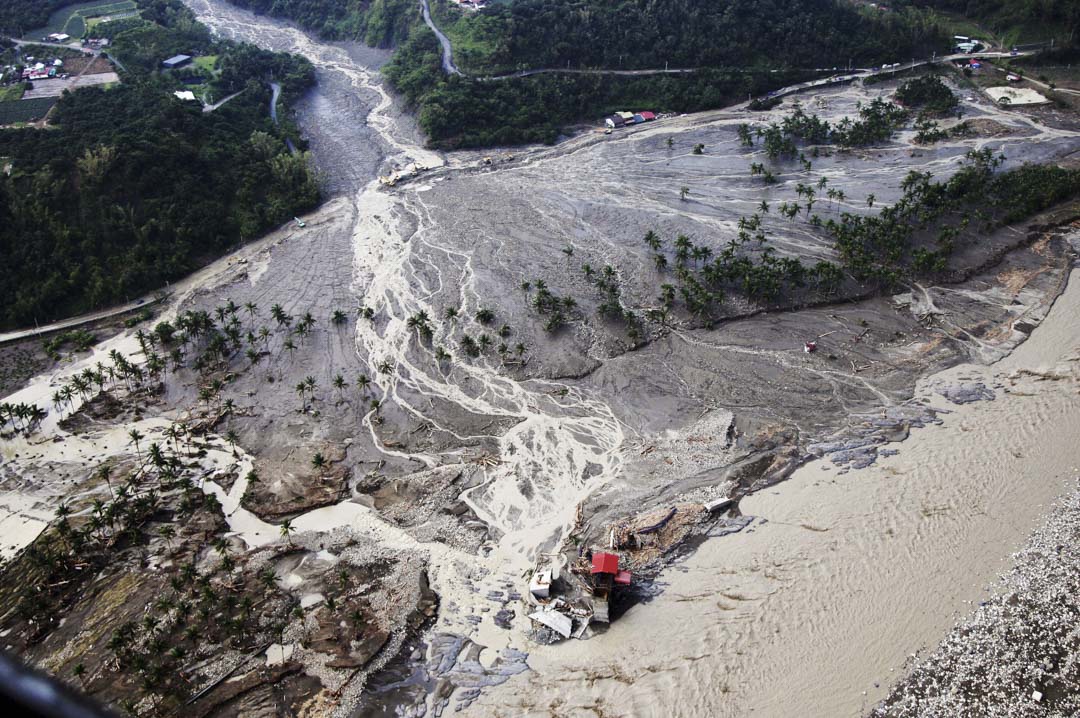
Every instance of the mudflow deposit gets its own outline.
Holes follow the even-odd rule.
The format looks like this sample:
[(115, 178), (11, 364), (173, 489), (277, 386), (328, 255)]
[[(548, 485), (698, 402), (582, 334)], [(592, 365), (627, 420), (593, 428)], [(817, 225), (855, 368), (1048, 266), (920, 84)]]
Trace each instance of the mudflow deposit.
[[(797, 184), (820, 186), (818, 214), (874, 214), (899, 199), (912, 169), (945, 181), (975, 148), (1006, 156), (1002, 171), (1028, 162), (1069, 164), (1080, 146), (1075, 120), (1057, 109), (1004, 110), (971, 89), (957, 91), (973, 134), (917, 146), (910, 126), (879, 147), (821, 152), (805, 172), (794, 165), (769, 186), (748, 171), (765, 153), (740, 143), (737, 126), (780, 120), (798, 103), (835, 121), (896, 90), (895, 80), (805, 91), (764, 114), (741, 107), (660, 121), (607, 136), (589, 131), (547, 148), (445, 155), (428, 150), (377, 74), (385, 52), (319, 43), (291, 27), (207, 0), (190, 1), (201, 20), (222, 35), (308, 56), (317, 67), (319, 85), (301, 105), (299, 117), (332, 196), (321, 209), (174, 286), (153, 317), (34, 377), (4, 400), (50, 408), (47, 417), (1, 442), (4, 645), (102, 699), (146, 715), (174, 705), (170, 691), (183, 681), (181, 714), (474, 715), (856, 715), (881, 705), (909, 711), (961, 656), (953, 636), (925, 664), (913, 663), (978, 602), (1062, 493), (1075, 490), (1080, 461), (1077, 350), (1078, 279), (1070, 276), (1080, 235), (1075, 205), (1060, 206), (960, 245), (938, 283), (913, 284), (888, 296), (847, 282), (828, 301), (807, 292), (770, 306), (730, 295), (712, 325), (683, 312), (631, 326), (605, 318), (597, 278), (616, 288), (622, 311), (655, 311), (665, 278), (644, 238), (651, 229), (671, 250), (680, 234), (715, 257), (761, 205), (798, 200)], [(578, 556), (614, 545), (635, 579), (612, 606), (612, 624), (590, 623)], [(758, 216), (773, 251), (808, 265), (836, 259), (828, 235), (804, 216), (784, 218), (775, 210)], [(27, 586), (52, 571), (41, 557), (89, 521), (95, 553), (36, 602), (63, 615), (26, 608)], [(531, 575), (551, 568), (570, 603), (574, 641), (532, 619)], [(194, 367), (206, 321), (237, 332), (247, 350)], [(532, 305), (542, 290), (563, 301), (566, 324), (552, 333)], [(161, 321), (194, 338), (180, 358), (148, 338)], [(1074, 499), (1032, 543), (1068, 534)], [(1035, 677), (1008, 673), (1009, 697), (1029, 701)], [(971, 619), (993, 643), (995, 618), (989, 607)]]

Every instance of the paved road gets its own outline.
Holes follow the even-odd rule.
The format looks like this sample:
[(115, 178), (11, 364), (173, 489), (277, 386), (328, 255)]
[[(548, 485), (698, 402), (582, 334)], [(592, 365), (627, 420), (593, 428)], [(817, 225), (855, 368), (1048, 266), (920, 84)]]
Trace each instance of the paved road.
[(431, 18), (428, 0), (421, 0), (421, 5), (423, 20), (436, 35), (442, 47), (442, 63), (444, 71), (448, 74), (461, 76), (463, 74), (453, 62), (451, 42), (438, 28), (434, 23)]
[(202, 111), (206, 113), (212, 112), (240, 94), (242, 94), (244, 90), (242, 90), (229, 95), (216, 103), (203, 106)]
[(29, 329), (0, 333), (0, 344), (29, 338), (59, 330), (73, 328), (130, 312), (140, 308), (152, 306), (156, 300), (153, 296), (148, 296), (146, 298), (115, 307), (55, 322), (42, 326)]

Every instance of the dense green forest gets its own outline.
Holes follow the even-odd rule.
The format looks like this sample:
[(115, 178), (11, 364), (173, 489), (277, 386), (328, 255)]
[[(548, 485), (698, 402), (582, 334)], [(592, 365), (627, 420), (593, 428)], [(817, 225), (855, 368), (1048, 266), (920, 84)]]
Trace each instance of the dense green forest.
[(437, 40), (430, 32), (416, 32), (397, 52), (383, 73), (419, 112), (419, 123), (434, 145), (447, 148), (554, 141), (562, 127), (586, 117), (596, 117), (629, 107), (663, 110), (694, 111), (720, 106), (766, 90), (774, 86), (807, 79), (810, 75), (798, 72), (759, 74), (705, 70), (685, 76), (618, 76), (551, 74), (495, 82), (445, 76), (441, 69)]
[[(266, 81), (271, 75), (282, 84), (285, 98), (296, 96), (313, 82), (313, 69), (305, 59), (213, 39), (177, 0), (147, 0), (143, 14), (157, 23), (124, 21), (104, 30), (115, 33), (112, 50), (126, 68), (120, 86), (86, 88), (63, 95), (55, 108), (50, 130), (12, 129), (0, 131), (0, 154), (12, 163), (11, 175), (0, 176), (0, 265), (21, 268), (0, 283), (0, 325), (6, 328), (47, 321), (132, 298), (185, 274), (232, 247), (316, 205), (320, 193), (306, 153), (290, 154), (284, 139), (296, 129), (287, 123), (276, 128), (267, 116), (271, 94)], [(177, 50), (218, 55), (217, 70), (205, 82), (218, 95), (244, 90), (212, 113), (204, 113), (199, 103), (179, 101), (172, 92), (183, 86), (179, 74), (157, 70), (161, 58)]]
[(45, 26), (52, 12), (66, 5), (70, 4), (69, 0), (0, 0), (0, 33), (17, 37), (21, 37), (29, 30)]
[(1058, 44), (1072, 44), (1078, 41), (1077, 32), (1080, 27), (1080, 3), (1075, 0), (900, 0), (899, 6), (909, 5), (952, 13), (977, 21), (994, 32), (1003, 34), (1018, 33), (1020, 42), (1055, 38)]
[[(728, 0), (722, 3), (702, 3), (695, 0), (517, 0), (506, 4), (493, 4), (474, 16), (466, 16), (463, 22), (472, 27), (472, 45), (489, 48), (481, 69), (515, 70), (518, 66), (624, 69), (675, 67), (749, 68), (811, 68), (834, 65), (880, 63), (938, 47), (946, 39), (934, 26), (922, 24), (922, 16), (893, 13), (874, 15), (860, 13), (853, 5), (833, 0)], [(445, 30), (455, 40), (455, 27)]]

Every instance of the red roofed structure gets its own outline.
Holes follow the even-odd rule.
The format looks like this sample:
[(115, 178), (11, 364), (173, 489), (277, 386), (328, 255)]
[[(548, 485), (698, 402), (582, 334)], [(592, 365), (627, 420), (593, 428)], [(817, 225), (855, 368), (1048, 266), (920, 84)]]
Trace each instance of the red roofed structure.
[(592, 567), (591, 572), (593, 575), (598, 574), (609, 574), (613, 576), (619, 573), (618, 565), (619, 563), (619, 558), (616, 554), (604, 553), (594, 553), (592, 557)]
[(648, 111), (643, 111), (639, 113), (645, 121), (651, 121), (656, 119), (655, 113)]

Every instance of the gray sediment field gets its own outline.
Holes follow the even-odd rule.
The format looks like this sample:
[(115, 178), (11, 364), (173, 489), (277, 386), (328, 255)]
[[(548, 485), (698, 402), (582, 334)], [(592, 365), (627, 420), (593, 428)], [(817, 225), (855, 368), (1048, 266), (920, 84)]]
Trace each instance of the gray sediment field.
[[(302, 101), (298, 118), (333, 196), (300, 227), (290, 226), (179, 296), (173, 309), (212, 309), (228, 301), (258, 304), (258, 324), (270, 325), (269, 308), (277, 303), (296, 318), (310, 311), (316, 329), (290, 352), (277, 337), (266, 359), (253, 367), (238, 361), (227, 389), (239, 409), (228, 423), (263, 478), (252, 511), (268, 521), (292, 515), (304, 529), (298, 542), (315, 550), (322, 532), (355, 529), (414, 567), (424, 563), (441, 606), (427, 644), (408, 660), (408, 670), (427, 675), (377, 700), (435, 706), (476, 699), (473, 691), (524, 670), (530, 624), (520, 598), (526, 572), (563, 544), (582, 519), (587, 540), (596, 540), (610, 522), (676, 501), (745, 493), (782, 477), (816, 450), (841, 467), (872, 461), (878, 448), (935, 417), (912, 397), (916, 380), (926, 372), (966, 360), (988, 362), (1008, 352), (1037, 324), (1061, 287), (1070, 259), (1062, 236), (1035, 228), (1062, 219), (1051, 215), (981, 238), (950, 271), (956, 284), (912, 287), (897, 296), (856, 300), (861, 288), (851, 285), (831, 305), (766, 307), (733, 297), (724, 305), (725, 321), (709, 330), (676, 313), (669, 328), (653, 327), (635, 344), (621, 327), (597, 317), (598, 296), (579, 268), (612, 266), (625, 305), (639, 312), (656, 306), (661, 281), (642, 236), (655, 229), (669, 246), (678, 233), (718, 253), (763, 200), (775, 207), (763, 220), (772, 248), (808, 262), (834, 257), (826, 237), (801, 216), (792, 221), (776, 216), (777, 203), (798, 200), (794, 187), (822, 179), (848, 195), (842, 204), (819, 195), (817, 210), (826, 219), (843, 211), (866, 212), (869, 193), (883, 206), (899, 198), (901, 180), (912, 169), (947, 178), (971, 148), (1005, 152), (1008, 165), (1066, 157), (1076, 151), (1078, 134), (1066, 124), (1051, 127), (1024, 113), (1003, 111), (974, 95), (964, 101), (968, 117), (992, 121), (1002, 128), (991, 135), (917, 148), (906, 131), (882, 147), (813, 157), (810, 172), (789, 165), (772, 187), (749, 175), (749, 163), (764, 161), (760, 149), (739, 147), (735, 126), (780, 118), (791, 103), (763, 115), (738, 109), (670, 119), (610, 136), (585, 134), (553, 147), (443, 157), (420, 146), (414, 126), (383, 88), (376, 72), (386, 53), (317, 42), (297, 30), (208, 0), (190, 4), (218, 33), (271, 48), (302, 53), (315, 62), (321, 85)], [(520, 283), (539, 280), (578, 303), (579, 313), (559, 334), (549, 337)], [(833, 120), (896, 88), (884, 84), (825, 90), (802, 97), (805, 108)], [(461, 334), (490, 333), (509, 325), (508, 344), (526, 344), (521, 363), (461, 356)], [(198, 403), (198, 376), (173, 374), (155, 411), (171, 417)], [(431, 169), (392, 188), (381, 187), (373, 177), (414, 163)], [(237, 510), (237, 542), (270, 529)], [(313, 475), (309, 461), (316, 450), (327, 455), (333, 484)], [(424, 341), (407, 321), (423, 311), (430, 319), (434, 336)], [(310, 375), (318, 382), (318, 398), (303, 401), (293, 388)], [(346, 712), (364, 683), (360, 679), (335, 711)], [(489, 328), (472, 318), (483, 307), (496, 314)], [(448, 363), (433, 358), (436, 345), (455, 355)], [(353, 386), (360, 373), (373, 380), (366, 392)], [(340, 392), (331, 387), (338, 373), (350, 384)], [(348, 321), (334, 326), (329, 317), (340, 308)], [(805, 354), (802, 343), (817, 338), (818, 351)], [(443, 319), (447, 308), (458, 309), (458, 320)]]

